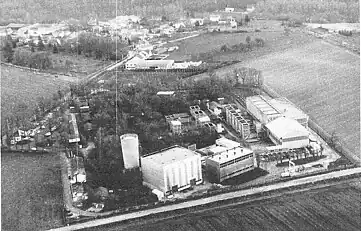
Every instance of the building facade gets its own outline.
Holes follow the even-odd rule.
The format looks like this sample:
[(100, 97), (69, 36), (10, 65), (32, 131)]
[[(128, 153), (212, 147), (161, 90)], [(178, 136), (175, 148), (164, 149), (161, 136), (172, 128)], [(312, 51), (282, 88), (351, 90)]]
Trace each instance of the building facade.
[(178, 146), (174, 146), (167, 149), (162, 150), (158, 152), (141, 157), (141, 161), (143, 178), (143, 184), (153, 189), (157, 189), (167, 194), (172, 192), (181, 191), (203, 182), (201, 167), (201, 157), (196, 153), (188, 149)]
[[(255, 167), (255, 157), (253, 151), (247, 148), (241, 147), (239, 143), (232, 141), (223, 141), (224, 138), (221, 138), (219, 142), (216, 141), (216, 145), (209, 147), (207, 152), (211, 154), (206, 158), (206, 169), (208, 176), (210, 182), (215, 183), (219, 183), (227, 179), (237, 176), (254, 169)], [(232, 144), (237, 143), (237, 145)]]
[(233, 129), (234, 129), (239, 133), (240, 133), (242, 138), (245, 139), (249, 137), (251, 133), (250, 129), (250, 125), (246, 119), (242, 116), (238, 108), (235, 107), (231, 105), (226, 105), (224, 108), (226, 115), (226, 122), (230, 125), (231, 125)]

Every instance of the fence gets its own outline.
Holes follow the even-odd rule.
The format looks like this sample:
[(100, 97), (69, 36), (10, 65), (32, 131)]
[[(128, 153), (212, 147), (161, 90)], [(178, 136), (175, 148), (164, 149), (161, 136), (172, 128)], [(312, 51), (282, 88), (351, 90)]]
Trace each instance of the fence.
[[(351, 162), (359, 166), (360, 165), (360, 161), (353, 155), (353, 153), (347, 146), (343, 141), (335, 141), (337, 142), (332, 141), (332, 135), (327, 132), (317, 124), (311, 119), (309, 119), (308, 124), (309, 128), (310, 128), (314, 131), (324, 140), (325, 140), (328, 145), (334, 148), (334, 150), (340, 154), (340, 155), (345, 157)], [(263, 85), (263, 89), (262, 89), (265, 93), (274, 98), (280, 98), (281, 96), (276, 92), (272, 89), (266, 85)]]

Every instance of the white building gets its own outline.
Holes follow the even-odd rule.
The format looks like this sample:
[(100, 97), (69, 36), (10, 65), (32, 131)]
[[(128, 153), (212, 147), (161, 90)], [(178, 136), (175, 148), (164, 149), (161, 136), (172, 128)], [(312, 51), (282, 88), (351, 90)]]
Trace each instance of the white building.
[(241, 133), (241, 137), (245, 139), (249, 137), (251, 133), (250, 128), (250, 124), (241, 114), (239, 109), (231, 105), (227, 105), (223, 108), (225, 109), (226, 117), (226, 122), (230, 125), (231, 125), (234, 130), (236, 130), (240, 135)]
[(309, 145), (309, 137), (310, 133), (307, 129), (296, 121), (296, 120), (284, 117), (280, 117), (272, 121), (266, 125), (267, 130), (269, 137), (275, 145), (281, 146), (283, 148), (288, 148), (293, 149), (305, 147)]
[(139, 144), (138, 135), (136, 134), (125, 134), (121, 136), (120, 136), (122, 151), (124, 164), (124, 168), (127, 169), (131, 169), (138, 168), (140, 165), (140, 160), (139, 162), (140, 157), (139, 152)]
[(277, 109), (282, 113), (284, 117), (296, 120), (298, 122), (303, 126), (307, 128), (308, 126), (308, 124), (309, 116), (306, 114), (300, 109), (286, 98), (278, 98), (274, 99), (271, 99), (269, 102)]
[(226, 7), (225, 10), (225, 12), (231, 12), (229, 13), (234, 12), (235, 9), (234, 8)]
[(173, 134), (180, 134), (182, 131), (182, 123), (178, 120), (172, 120), (174, 121), (170, 121), (170, 128)]
[(220, 21), (221, 17), (221, 15), (210, 15), (209, 18), (211, 22), (216, 22)]
[(207, 173), (209, 178), (210, 182), (219, 183), (225, 180), (239, 175), (254, 169), (255, 167), (255, 159), (253, 151), (247, 148), (241, 147), (239, 143), (225, 138), (221, 138), (216, 140), (216, 144), (206, 148), (200, 150), (198, 151), (208, 156), (205, 159)]
[(196, 121), (199, 124), (203, 124), (211, 122), (209, 117), (204, 111), (200, 110), (199, 106), (195, 105), (197, 106), (190, 106), (190, 113)]
[(171, 69), (174, 63), (174, 60), (158, 60), (142, 59), (138, 57), (135, 57), (129, 61), (125, 64), (126, 68), (126, 69), (130, 70), (135, 69)]
[(180, 191), (203, 182), (201, 167), (201, 157), (196, 153), (186, 148), (178, 146), (174, 146), (167, 149), (162, 150), (158, 152), (141, 157), (141, 165), (143, 177), (143, 184), (153, 189), (157, 189), (167, 194), (172, 192)]
[(271, 104), (268, 99), (260, 95), (256, 96), (247, 97), (246, 100), (246, 105), (247, 109), (250, 113), (252, 115), (259, 121), (263, 124), (266, 124), (270, 122), (275, 119), (283, 116), (282, 113)]

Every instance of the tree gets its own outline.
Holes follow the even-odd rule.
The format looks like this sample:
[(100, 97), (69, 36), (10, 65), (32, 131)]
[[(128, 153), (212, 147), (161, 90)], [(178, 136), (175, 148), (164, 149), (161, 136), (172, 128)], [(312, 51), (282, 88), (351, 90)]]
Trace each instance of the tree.
[(55, 54), (59, 52), (56, 44), (54, 44), (53, 47), (52, 52)]
[(200, 25), (199, 21), (196, 21), (195, 24), (196, 27), (199, 27)]
[(12, 43), (10, 41), (6, 41), (5, 45), (2, 49), (3, 56), (6, 62), (10, 62), (9, 63), (13, 61), (13, 55), (14, 53)]
[(255, 41), (257, 45), (258, 46), (263, 47), (265, 43), (263, 39), (259, 38), (256, 38)]
[(35, 50), (34, 46), (31, 46), (31, 52), (35, 52)]
[(248, 45), (251, 41), (251, 40), (250, 36), (247, 36), (246, 38), (246, 42)]
[(38, 38), (38, 50), (43, 51), (45, 50), (45, 46), (40, 36)]
[(245, 23), (247, 26), (250, 21), (250, 19), (248, 15), (245, 15)]

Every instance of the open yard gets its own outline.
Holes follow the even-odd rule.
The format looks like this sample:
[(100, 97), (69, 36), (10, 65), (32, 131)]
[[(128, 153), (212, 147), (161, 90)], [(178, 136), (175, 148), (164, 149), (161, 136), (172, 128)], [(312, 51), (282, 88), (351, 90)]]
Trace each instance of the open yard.
[[(320, 41), (315, 42), (306, 44), (301, 47), (273, 53), (254, 59), (220, 69), (216, 72), (218, 76), (226, 76), (231, 73), (234, 68), (243, 66), (252, 67), (263, 71), (265, 83), (281, 95), (286, 97), (302, 109), (318, 124), (323, 128), (330, 133), (335, 132), (342, 141), (353, 151), (356, 158), (360, 158), (360, 68), (360, 57), (342, 48)], [(194, 78), (202, 78), (207, 77), (207, 74), (201, 74)]]
[(269, 199), (264, 199), (257, 201), (227, 206), (220, 208), (214, 207), (204, 211), (189, 213), (185, 213), (177, 217), (170, 218), (163, 220), (154, 217), (137, 224), (137, 221), (128, 222), (127, 224), (109, 225), (102, 227), (95, 227), (89, 230), (109, 231), (112, 230), (132, 230), (136, 231), (157, 230), (185, 230), (189, 231), (204, 230), (265, 230), (345, 230), (349, 231), (358, 230), (361, 225), (361, 221), (359, 218), (359, 205), (361, 202), (359, 195), (361, 192), (361, 185), (359, 180), (353, 180), (345, 182), (319, 189), (314, 189), (310, 191), (286, 194)]
[(12, 113), (16, 107), (20, 103), (24, 103), (31, 107), (36, 103), (36, 98), (40, 96), (50, 97), (60, 89), (67, 88), (71, 82), (77, 79), (71, 77), (61, 76), (57, 78), (51, 75), (43, 74), (37, 74), (30, 71), (24, 70), (17, 68), (1, 65), (1, 118), (4, 118), (8, 113)]
[(1, 230), (7, 231), (40, 230), (44, 230), (62, 226), (62, 210), (63, 206), (62, 193), (62, 184), (60, 174), (59, 157), (53, 154), (15, 153), (1, 153), (1, 222), (2, 220)]

